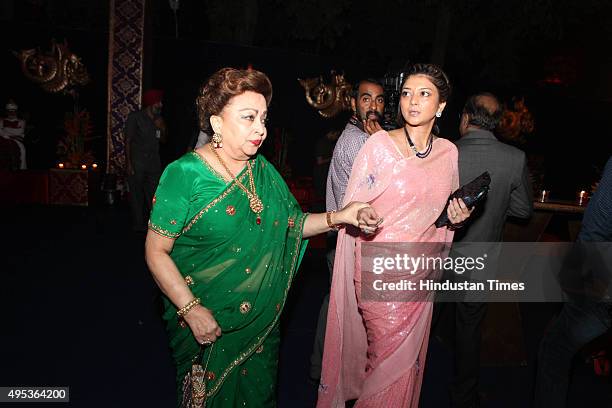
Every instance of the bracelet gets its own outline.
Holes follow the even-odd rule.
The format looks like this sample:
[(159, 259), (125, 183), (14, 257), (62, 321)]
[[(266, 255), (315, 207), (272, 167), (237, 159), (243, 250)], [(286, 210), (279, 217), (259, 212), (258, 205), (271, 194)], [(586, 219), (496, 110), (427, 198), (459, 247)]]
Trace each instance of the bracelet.
[(467, 219), (459, 223), (454, 224), (450, 224), (448, 227), (449, 230), (454, 231), (459, 229), (465, 226), (467, 222)]
[(176, 314), (180, 317), (184, 317), (193, 307), (197, 305), (201, 302), (200, 298), (194, 298), (193, 300), (188, 303), (183, 307), (176, 312)]
[(334, 230), (339, 230), (341, 226), (336, 224), (332, 223), (331, 217), (332, 213), (334, 213), (337, 211), (327, 211), (326, 214), (326, 219), (328, 227)]

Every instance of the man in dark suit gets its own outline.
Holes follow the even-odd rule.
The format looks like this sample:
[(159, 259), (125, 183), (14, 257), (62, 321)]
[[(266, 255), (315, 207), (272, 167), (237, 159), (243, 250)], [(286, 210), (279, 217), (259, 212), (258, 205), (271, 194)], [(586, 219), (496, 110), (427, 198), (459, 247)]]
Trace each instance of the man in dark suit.
[[(458, 230), (455, 236), (455, 242), (502, 242), (503, 226), (508, 216), (527, 218), (531, 216), (533, 209), (532, 190), (525, 155), (521, 150), (499, 141), (492, 132), (498, 125), (502, 114), (501, 107), (496, 97), (488, 93), (480, 93), (470, 97), (467, 101), (461, 116), (460, 129), (461, 138), (456, 143), (459, 153), (459, 165), (460, 185), (466, 184), (487, 170), (491, 177), (490, 189), (486, 201), (477, 207), (465, 228)], [(479, 406), (478, 384), (480, 367), (481, 324), (486, 311), (486, 303), (476, 302), (458, 302), (455, 306), (455, 366), (453, 383), (451, 387), (451, 399), (454, 406), (459, 408)]]
[(132, 213), (132, 228), (134, 232), (146, 232), (153, 198), (162, 172), (159, 150), (160, 144), (165, 142), (166, 128), (161, 114), (163, 91), (154, 89), (146, 91), (143, 95), (143, 109), (130, 113), (127, 119), (124, 132), (126, 140), (126, 152), (127, 178), (130, 191), (129, 200)]

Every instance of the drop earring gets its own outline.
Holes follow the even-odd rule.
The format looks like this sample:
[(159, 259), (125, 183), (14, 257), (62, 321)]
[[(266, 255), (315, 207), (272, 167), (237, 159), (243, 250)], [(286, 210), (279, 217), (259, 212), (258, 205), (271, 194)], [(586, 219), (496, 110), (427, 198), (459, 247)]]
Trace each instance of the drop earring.
[(223, 139), (221, 134), (215, 132), (212, 137), (212, 144), (214, 148), (218, 149), (223, 147), (222, 141)]

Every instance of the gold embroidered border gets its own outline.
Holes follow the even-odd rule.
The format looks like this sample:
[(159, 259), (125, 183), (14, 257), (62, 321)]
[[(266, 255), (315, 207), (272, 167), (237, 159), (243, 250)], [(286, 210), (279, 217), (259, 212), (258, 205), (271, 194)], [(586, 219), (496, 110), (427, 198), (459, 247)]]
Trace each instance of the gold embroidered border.
[(174, 239), (179, 237), (181, 234), (181, 232), (172, 232), (164, 229), (156, 225), (155, 225), (149, 220), (148, 224), (148, 228), (152, 231), (160, 235), (165, 237)]
[[(226, 181), (228, 180), (216, 170), (212, 167), (212, 166), (206, 159), (206, 158), (194, 150), (190, 152), (195, 155), (199, 160), (202, 163), (214, 174), (219, 178), (229, 184), (230, 183), (234, 181), (235, 180)], [(240, 177), (241, 179), (245, 177), (246, 173), (246, 166), (237, 177)], [(255, 166), (257, 162), (256, 158), (250, 160), (252, 166)]]
[[(235, 179), (229, 182), (228, 186), (223, 193), (208, 204), (193, 217), (188, 224), (184, 227), (182, 231), (179, 235), (183, 234), (191, 229), (196, 222), (207, 212), (214, 206), (222, 200), (231, 192), (236, 188)], [(197, 152), (194, 151), (191, 153), (195, 154), (206, 167), (223, 179), (208, 163), (204, 158), (200, 156)], [(244, 172), (239, 178), (244, 179), (248, 173)]]
[(194, 150), (191, 153), (197, 157), (201, 163), (205, 165), (209, 170), (219, 178), (227, 182), (227, 180), (209, 164), (207, 160), (201, 155)]
[[(259, 341), (252, 346), (245, 352), (240, 354), (238, 358), (231, 363), (225, 370), (219, 378), (218, 382), (215, 385), (207, 394), (208, 399), (211, 397), (217, 392), (227, 376), (233, 369), (256, 351), (261, 346), (272, 330), (279, 319), (281, 313), (279, 311), (270, 325), (266, 332)], [(299, 224), (299, 235), (296, 239), (296, 244), (294, 250), (294, 256), (292, 262), (291, 269), (294, 273), (292, 277), (288, 281), (283, 300), (283, 307), (286, 300), (294, 275), (295, 277), (295, 263), (300, 253), (299, 249), (302, 241), (303, 224), (306, 218), (306, 214), (303, 213)]]
[(204, 213), (208, 212), (211, 208), (226, 197), (229, 193), (235, 189), (236, 185), (235, 183), (232, 183), (223, 193), (208, 204), (197, 214), (192, 219), (189, 223), (185, 226), (180, 234), (182, 234), (190, 230), (197, 221), (202, 217)]

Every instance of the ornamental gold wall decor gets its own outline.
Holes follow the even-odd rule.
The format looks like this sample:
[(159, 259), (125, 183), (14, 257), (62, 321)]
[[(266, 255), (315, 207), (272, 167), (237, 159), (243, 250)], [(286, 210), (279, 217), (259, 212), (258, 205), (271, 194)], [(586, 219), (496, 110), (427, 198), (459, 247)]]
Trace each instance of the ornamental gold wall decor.
[(352, 85), (345, 81), (344, 74), (338, 74), (333, 71), (331, 73), (331, 83), (325, 83), (323, 77), (303, 79), (298, 79), (298, 81), (305, 91), (306, 100), (310, 106), (314, 107), (318, 111), (320, 115), (326, 118), (330, 118), (335, 116), (342, 111), (351, 109), (350, 100)]
[(88, 83), (90, 79), (86, 68), (79, 57), (70, 51), (65, 40), (63, 44), (59, 44), (52, 40), (50, 51), (42, 51), (38, 48), (34, 49), (22, 50), (18, 52), (13, 52), (20, 62), (23, 74), (30, 80), (35, 83), (39, 84), (41, 88), (47, 92), (54, 93), (62, 92), (67, 93), (76, 86), (82, 86)]

